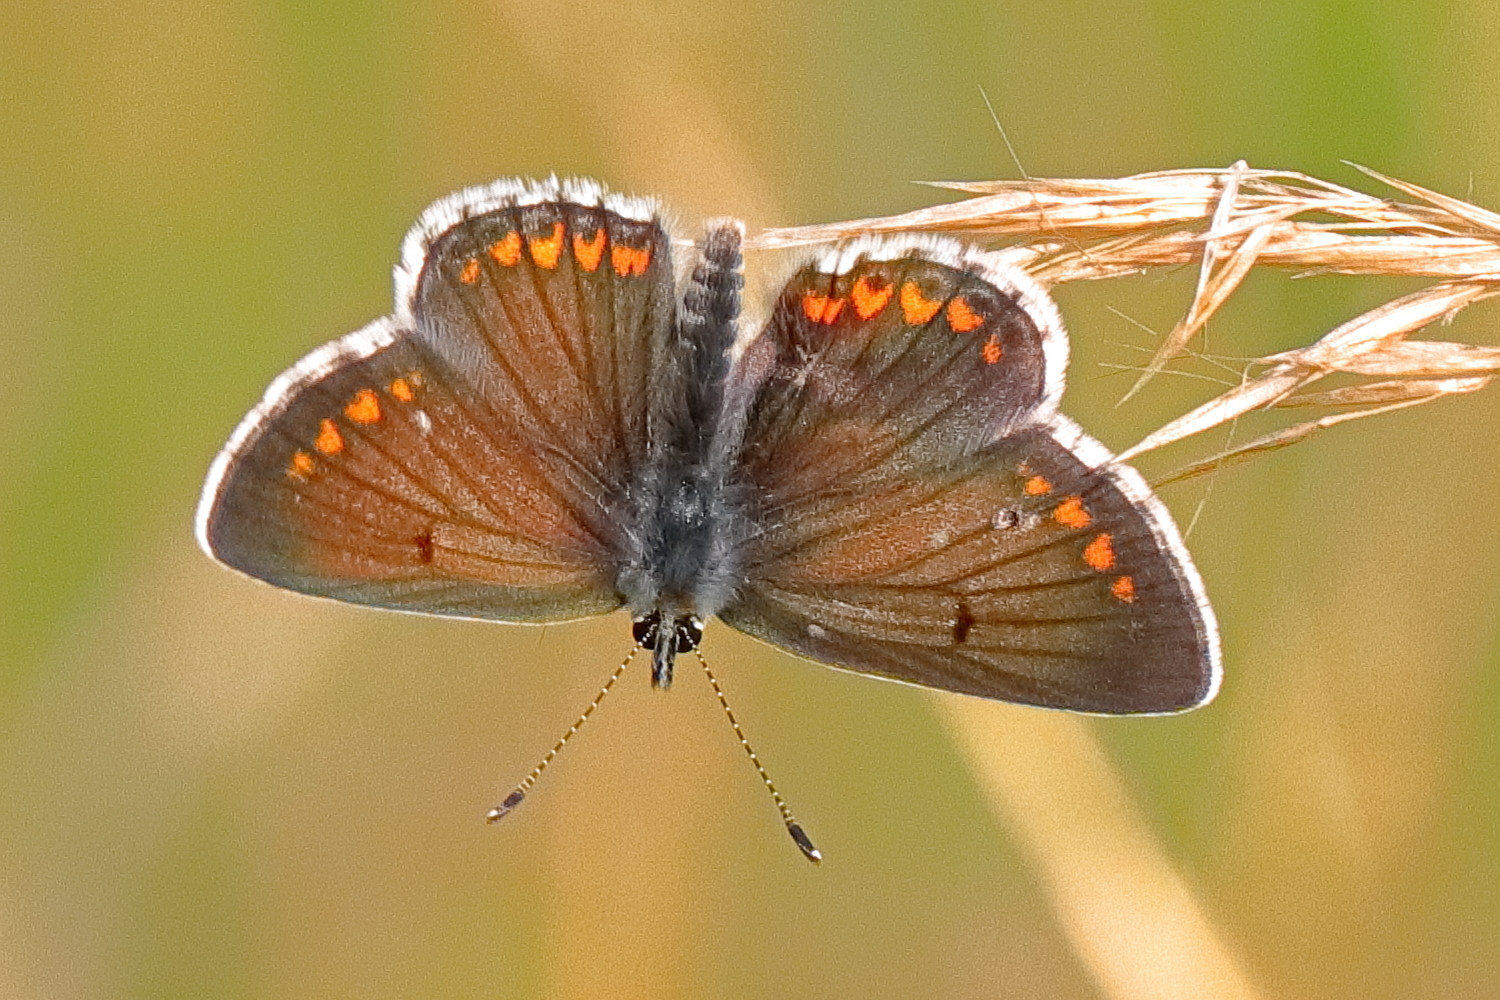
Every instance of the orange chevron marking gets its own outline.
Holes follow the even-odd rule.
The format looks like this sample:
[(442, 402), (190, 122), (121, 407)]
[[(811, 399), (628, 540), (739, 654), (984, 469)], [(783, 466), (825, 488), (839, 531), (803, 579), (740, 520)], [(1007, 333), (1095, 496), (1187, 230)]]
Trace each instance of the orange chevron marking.
[(929, 322), (937, 315), (943, 304), (941, 300), (930, 300), (925, 297), (915, 282), (909, 281), (903, 284), (900, 291), (900, 303), (906, 322), (911, 325), (924, 325)]
[(586, 272), (593, 272), (597, 270), (602, 260), (606, 242), (606, 234), (604, 228), (597, 228), (592, 241), (585, 240), (581, 234), (574, 233), (572, 243), (575, 257)]
[(861, 276), (854, 284), (850, 291), (850, 298), (854, 305), (855, 312), (861, 320), (869, 320), (881, 312), (894, 295), (894, 286), (888, 283), (881, 285), (869, 276)]

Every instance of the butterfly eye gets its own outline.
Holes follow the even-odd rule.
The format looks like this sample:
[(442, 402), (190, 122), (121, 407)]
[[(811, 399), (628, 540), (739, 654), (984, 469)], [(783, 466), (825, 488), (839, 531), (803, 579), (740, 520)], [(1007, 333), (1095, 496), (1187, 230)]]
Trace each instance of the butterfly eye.
[(655, 649), (660, 631), (660, 614), (653, 614), (633, 619), (632, 632), (633, 638), (636, 644), (645, 649)]

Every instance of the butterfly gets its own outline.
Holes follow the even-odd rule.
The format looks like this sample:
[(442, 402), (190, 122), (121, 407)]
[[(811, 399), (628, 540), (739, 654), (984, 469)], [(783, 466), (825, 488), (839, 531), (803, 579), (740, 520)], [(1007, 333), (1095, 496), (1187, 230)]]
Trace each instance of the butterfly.
[(503, 180), (448, 196), (429, 206), (406, 237), (395, 273), (395, 312), (308, 354), (275, 380), (211, 465), (198, 511), (196, 533), (205, 552), (228, 567), (292, 591), (364, 605), (446, 616), (539, 624), (629, 610), (635, 643), (652, 652), (652, 683), (668, 687), (677, 655), (695, 648), (710, 617), (799, 656), (846, 670), (981, 697), (1095, 714), (1167, 713), (1211, 700), (1221, 677), (1216, 623), (1199, 576), (1169, 513), (1140, 475), (1058, 410), (1069, 351), (1054, 303), (1030, 277), (965, 244), (932, 236), (861, 238), (818, 254), (791, 273), (758, 330), (740, 329), (743, 226), (713, 221), (683, 263), (654, 200), (610, 194), (596, 182)]

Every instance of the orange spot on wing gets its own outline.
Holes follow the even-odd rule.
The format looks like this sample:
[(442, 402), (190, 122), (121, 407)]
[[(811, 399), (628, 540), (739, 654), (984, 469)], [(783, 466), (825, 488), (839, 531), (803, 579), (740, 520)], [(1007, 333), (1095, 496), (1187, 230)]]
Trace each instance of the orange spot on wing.
[(1046, 478), (1040, 475), (1035, 475), (1026, 480), (1024, 487), (1025, 492), (1030, 495), (1037, 496), (1045, 494), (1051, 490), (1051, 484)]
[(1092, 519), (1084, 507), (1081, 497), (1075, 495), (1066, 498), (1055, 508), (1053, 516), (1058, 523), (1068, 528), (1081, 529), (1088, 527), (1091, 523)]
[(651, 251), (647, 249), (640, 249), (617, 244), (610, 246), (612, 268), (622, 277), (644, 274), (648, 266), (651, 258)]
[(606, 234), (604, 228), (597, 228), (592, 241), (586, 241), (581, 234), (575, 233), (573, 237), (573, 247), (575, 256), (585, 271), (590, 272), (596, 271), (602, 260), (606, 239)]
[(470, 258), (466, 262), (460, 274), (460, 280), (466, 284), (474, 284), (478, 279), (480, 272), (480, 265), (478, 260), (474, 258)]
[(514, 266), (519, 262), (522, 248), (522, 240), (519, 232), (511, 231), (502, 239), (491, 244), (488, 248), (489, 255), (498, 263), (506, 267)]
[(550, 270), (555, 269), (558, 265), (563, 247), (564, 233), (565, 228), (563, 222), (555, 222), (550, 237), (533, 236), (529, 238), (528, 243), (533, 261), (539, 267)]
[(849, 296), (854, 305), (855, 311), (861, 320), (869, 320), (882, 311), (894, 294), (894, 287), (890, 284), (879, 284), (878, 280), (867, 276), (862, 276), (854, 283)]
[(810, 321), (826, 324), (830, 324), (834, 322), (843, 309), (846, 299), (811, 293), (805, 293), (802, 299), (802, 307), (805, 315)]
[(1095, 570), (1102, 572), (1113, 568), (1115, 564), (1115, 557), (1112, 545), (1112, 539), (1110, 534), (1106, 532), (1096, 536), (1085, 549), (1083, 555), (1085, 563)]
[(305, 479), (310, 476), (314, 468), (314, 460), (306, 452), (298, 451), (293, 455), (286, 474), (292, 478)]
[(401, 378), (397, 378), (390, 383), (389, 389), (392, 396), (398, 400), (405, 403), (409, 403), (413, 401), (415, 397), (414, 392), (409, 382), (405, 379)]
[(957, 296), (949, 301), (946, 312), (950, 327), (956, 332), (963, 333), (971, 332), (983, 324), (984, 318), (972, 309), (965, 298), (961, 296)]
[(345, 445), (342, 435), (331, 419), (322, 419), (320, 426), (320, 430), (314, 442), (316, 449), (326, 455), (334, 455), (342, 451)]
[(1131, 576), (1126, 575), (1117, 577), (1111, 585), (1111, 592), (1114, 597), (1124, 603), (1133, 603), (1135, 599), (1135, 587)]
[(997, 334), (992, 332), (981, 350), (983, 359), (986, 363), (992, 365), (997, 363), (1003, 358), (1003, 351)]
[(933, 319), (942, 307), (942, 300), (927, 300), (915, 282), (909, 281), (903, 284), (900, 291), (900, 303), (906, 323), (913, 325), (924, 325)]
[(381, 418), (381, 412), (378, 398), (372, 389), (361, 389), (356, 394), (353, 400), (344, 409), (345, 415), (352, 421), (362, 424), (372, 424), (378, 422)]

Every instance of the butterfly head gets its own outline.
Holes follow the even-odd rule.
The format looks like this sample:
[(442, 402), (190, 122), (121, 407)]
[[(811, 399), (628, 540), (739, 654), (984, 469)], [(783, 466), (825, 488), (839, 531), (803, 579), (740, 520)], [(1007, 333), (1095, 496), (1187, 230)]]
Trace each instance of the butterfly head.
[(652, 612), (633, 619), (633, 638), (639, 646), (653, 652), (652, 686), (664, 689), (670, 687), (676, 654), (697, 649), (703, 633), (703, 621), (695, 616), (665, 616), (659, 612)]

